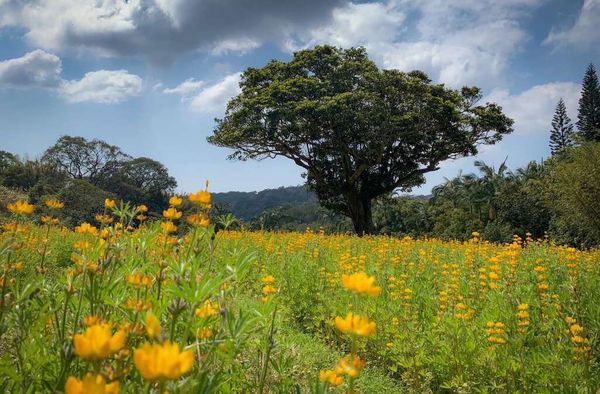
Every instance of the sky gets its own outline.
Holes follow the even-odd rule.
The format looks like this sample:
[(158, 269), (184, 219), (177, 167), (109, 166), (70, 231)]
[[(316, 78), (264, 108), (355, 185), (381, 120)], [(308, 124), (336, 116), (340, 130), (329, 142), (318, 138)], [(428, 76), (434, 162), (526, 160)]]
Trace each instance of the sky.
[(303, 184), (301, 169), (283, 158), (241, 162), (227, 161), (228, 149), (215, 147), (205, 141), (214, 129), (214, 119), (223, 115), (227, 101), (239, 92), (239, 74), (249, 67), (261, 67), (272, 59), (290, 60), (294, 51), (324, 43), (343, 47), (364, 46), (381, 69), (424, 70), (433, 81), (454, 88), (472, 84), (483, 89), (483, 102), (497, 102), (514, 121), (514, 132), (496, 145), (481, 147), (478, 156), (443, 162), (440, 170), (427, 175), (427, 183), (412, 192), (427, 195), (433, 186), (459, 174), (473, 172), (475, 159), (497, 166), (505, 160), (512, 169), (549, 156), (548, 139), (551, 119), (558, 99), (562, 97), (574, 123), (584, 70), (592, 62), (600, 68), (600, 0), (394, 0), (372, 1), (315, 0), (0, 0), (0, 148), (27, 158), (37, 158), (63, 134), (103, 139), (133, 156), (146, 156), (164, 163), (178, 182), (178, 192), (198, 191), (209, 178), (212, 191), (251, 191)]

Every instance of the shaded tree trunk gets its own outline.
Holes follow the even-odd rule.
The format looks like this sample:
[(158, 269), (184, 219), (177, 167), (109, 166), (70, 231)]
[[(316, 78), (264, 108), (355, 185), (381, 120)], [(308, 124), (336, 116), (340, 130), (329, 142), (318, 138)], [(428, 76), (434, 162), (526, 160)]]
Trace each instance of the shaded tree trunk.
[(347, 194), (346, 198), (349, 211), (349, 215), (352, 221), (354, 229), (357, 235), (361, 236), (373, 233), (374, 227), (372, 219), (372, 200), (369, 198), (365, 198), (354, 192), (352, 192)]

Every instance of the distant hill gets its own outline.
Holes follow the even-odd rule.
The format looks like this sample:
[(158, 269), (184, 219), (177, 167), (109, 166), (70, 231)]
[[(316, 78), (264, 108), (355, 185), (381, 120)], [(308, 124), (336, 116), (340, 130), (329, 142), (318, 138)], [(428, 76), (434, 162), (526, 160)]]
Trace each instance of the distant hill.
[(275, 208), (290, 204), (316, 203), (317, 201), (315, 194), (306, 190), (304, 186), (293, 186), (291, 187), (282, 187), (275, 189), (267, 189), (256, 192), (239, 192), (235, 191), (220, 193), (213, 193), (213, 201), (215, 205), (219, 205), (226, 210), (232, 213), (238, 218), (245, 220), (253, 219), (263, 212)]

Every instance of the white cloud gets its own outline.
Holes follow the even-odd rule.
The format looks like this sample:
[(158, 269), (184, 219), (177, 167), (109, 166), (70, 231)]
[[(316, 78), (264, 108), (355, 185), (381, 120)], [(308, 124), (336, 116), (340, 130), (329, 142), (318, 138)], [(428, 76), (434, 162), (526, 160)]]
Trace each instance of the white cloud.
[(330, 23), (289, 38), (284, 47), (290, 51), (318, 44), (332, 44), (346, 47), (362, 45), (366, 47), (372, 57), (382, 66), (388, 68), (398, 68), (406, 71), (420, 69), (428, 72), (435, 81), (443, 82), (453, 87), (476, 84), (490, 86), (499, 82), (513, 55), (519, 51), (529, 37), (518, 22), (543, 0), (458, 0), (454, 1), (440, 0), (387, 0), (382, 3), (353, 3), (334, 9)]
[(21, 87), (32, 87), (53, 88), (59, 85), (61, 82), (62, 63), (59, 57), (50, 53), (38, 49), (28, 53), (21, 57), (17, 58), (0, 61), (0, 86)]
[(575, 122), (577, 109), (581, 86), (578, 84), (570, 82), (554, 82), (535, 86), (518, 94), (510, 94), (508, 90), (504, 89), (495, 89), (483, 100), (491, 102), (495, 102), (502, 106), (504, 113), (515, 120), (514, 128), (516, 133), (523, 134), (533, 134), (547, 132), (550, 130), (552, 117), (559, 99), (563, 98), (569, 115), (572, 121)]
[(600, 0), (585, 0), (579, 15), (574, 24), (569, 28), (565, 30), (554, 30), (549, 34), (544, 43), (557, 45), (559, 46), (574, 45), (581, 48), (598, 50), (598, 44), (600, 41), (600, 28), (598, 24), (600, 20)]
[(70, 50), (85, 50), (105, 55), (128, 56), (138, 56), (156, 63), (171, 62), (179, 55), (197, 50), (236, 51), (247, 51), (274, 37), (278, 37), (286, 31), (300, 31), (318, 26), (330, 19), (331, 10), (346, 0), (316, 0), (292, 1), (254, 0), (250, 2), (235, 0), (203, 1), (191, 0), (106, 0), (84, 1), (60, 0), (0, 0), (0, 25), (12, 25), (25, 28), (27, 38), (32, 45), (55, 51)]
[(284, 44), (289, 51), (310, 47), (317, 44), (326, 43), (342, 47), (357, 46), (372, 46), (380, 42), (387, 42), (394, 41), (399, 35), (401, 28), (406, 16), (403, 10), (395, 7), (390, 3), (350, 3), (342, 7), (333, 9), (331, 22), (310, 31), (300, 32), (296, 38), (291, 37)]
[(65, 81), (60, 89), (60, 93), (67, 101), (76, 103), (83, 102), (88, 102), (108, 104), (119, 103), (129, 98), (140, 94), (143, 87), (143, 81), (139, 76), (130, 73), (125, 70), (117, 70), (113, 71), (105, 70), (100, 70), (86, 73), (82, 79), (73, 81)]
[(81, 80), (63, 80), (62, 75), (62, 63), (59, 57), (53, 54), (38, 49), (26, 54), (22, 57), (0, 61), (0, 87), (44, 88), (57, 93), (69, 102), (91, 102), (109, 104), (121, 102), (129, 98), (140, 94), (144, 84), (140, 77), (125, 70), (100, 70), (86, 73)]
[(173, 88), (165, 88), (162, 93), (171, 94), (175, 94), (180, 95), (184, 98), (188, 97), (193, 94), (199, 91), (205, 84), (204, 82), (199, 80), (195, 80), (194, 77), (186, 80), (177, 86)]
[(229, 99), (241, 92), (239, 85), (241, 77), (241, 73), (238, 72), (227, 76), (221, 81), (203, 89), (193, 98), (190, 105), (193, 110), (197, 112), (206, 113), (223, 112)]

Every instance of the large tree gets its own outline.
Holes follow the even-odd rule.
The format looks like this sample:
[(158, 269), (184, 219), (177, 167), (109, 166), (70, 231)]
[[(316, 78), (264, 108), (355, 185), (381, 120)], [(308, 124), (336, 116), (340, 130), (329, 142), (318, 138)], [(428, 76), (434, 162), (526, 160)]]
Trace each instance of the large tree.
[(550, 146), (552, 155), (558, 154), (562, 152), (567, 148), (573, 146), (573, 126), (571, 123), (571, 119), (568, 117), (565, 104), (562, 98), (558, 102), (552, 121), (552, 129), (550, 132)]
[(579, 108), (577, 125), (580, 135), (584, 141), (595, 141), (600, 142), (600, 86), (594, 65), (590, 64), (587, 69), (583, 80), (581, 96), (579, 100)]
[(304, 169), (308, 186), (316, 192), (321, 204), (350, 217), (358, 234), (370, 233), (373, 229), (371, 208), (373, 199), (399, 188), (406, 190), (424, 183), (424, 174), (438, 169), (441, 162), (448, 159), (476, 154), (478, 144), (494, 144), (512, 130), (512, 120), (503, 114), (500, 107), (494, 104), (476, 105), (481, 96), (478, 88), (472, 87), (456, 91), (431, 82), (424, 73), (417, 71), (407, 73), (396, 70), (381, 70), (370, 60), (363, 48), (342, 49), (329, 46), (319, 46), (314, 49), (298, 51), (290, 62), (272, 61), (262, 68), (249, 68), (241, 75), (241, 93), (229, 101), (224, 119), (218, 119), (214, 134), (207, 140), (216, 145), (236, 149), (230, 157), (240, 159), (286, 156)]
[(97, 185), (101, 182), (104, 177), (118, 169), (123, 161), (130, 160), (130, 156), (121, 151), (119, 147), (111, 145), (101, 140), (96, 139), (89, 141), (82, 137), (62, 136), (54, 145), (46, 150), (42, 158), (44, 162), (49, 163), (56, 166), (73, 178), (78, 179), (86, 179), (91, 183)]

